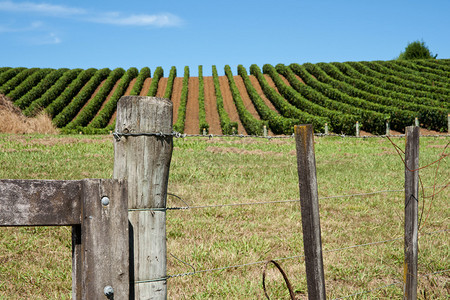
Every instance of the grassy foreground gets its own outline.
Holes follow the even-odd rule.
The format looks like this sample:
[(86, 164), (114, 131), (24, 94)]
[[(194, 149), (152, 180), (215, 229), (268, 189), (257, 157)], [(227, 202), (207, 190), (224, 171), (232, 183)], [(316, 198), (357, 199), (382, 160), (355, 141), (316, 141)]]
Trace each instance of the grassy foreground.
[[(353, 296), (349, 299), (381, 299), (402, 298), (402, 284), (389, 285), (403, 280), (403, 223), (404, 197), (402, 192), (388, 192), (362, 197), (325, 198), (330, 196), (403, 189), (404, 166), (388, 140), (381, 138), (359, 139), (332, 137), (315, 138), (326, 287), (329, 300), (367, 290), (376, 289), (372, 292)], [(279, 262), (287, 274), (299, 299), (306, 298), (306, 279), (304, 267), (300, 207), (298, 202), (201, 208), (167, 211), (168, 273), (172, 275), (194, 271), (188, 264), (199, 271), (282, 258)], [(283, 139), (188, 138), (175, 140), (168, 191), (181, 197), (191, 206), (199, 206), (299, 199), (299, 192), (294, 139)], [(71, 294), (71, 248), (70, 227), (0, 228), (0, 299), (69, 299)], [(113, 139), (109, 136), (0, 135), (0, 178), (17, 179), (56, 179), (111, 178), (113, 169)], [(169, 299), (263, 299), (262, 274), (264, 262), (250, 265), (168, 279)], [(435, 197), (426, 199), (424, 220), (431, 203), (430, 212), (419, 235), (419, 274), (428, 274), (449, 269), (450, 249), (448, 231), (450, 190), (446, 189)], [(450, 271), (419, 277), (419, 299), (445, 299), (450, 292)], [(450, 137), (428, 138), (422, 137), (420, 148), (420, 165), (424, 166), (438, 159)], [(289, 295), (280, 273), (270, 266), (267, 275), (267, 289), (272, 299), (287, 299)], [(450, 177), (449, 157), (441, 162), (436, 180), (438, 185), (447, 184)], [(436, 164), (420, 172), (424, 186), (432, 186), (435, 178)], [(186, 205), (173, 197), (168, 197), (168, 206), (173, 207)], [(335, 251), (341, 248), (387, 240), (393, 241)], [(404, 149), (404, 139), (394, 138), (394, 142)], [(426, 194), (431, 194), (433, 189), (425, 189)], [(425, 204), (420, 198), (419, 208)]]

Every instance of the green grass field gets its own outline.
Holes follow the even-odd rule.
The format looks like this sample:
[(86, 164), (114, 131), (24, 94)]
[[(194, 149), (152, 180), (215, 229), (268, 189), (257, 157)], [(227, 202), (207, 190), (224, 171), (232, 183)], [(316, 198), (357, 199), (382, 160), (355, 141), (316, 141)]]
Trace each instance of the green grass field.
[[(388, 139), (382, 138), (363, 138), (317, 137), (315, 144), (327, 298), (332, 299), (375, 288), (372, 292), (353, 296), (348, 299), (398, 299), (402, 297), (402, 284), (389, 285), (403, 280), (403, 226), (404, 192), (387, 192), (366, 196), (330, 198), (332, 196), (402, 189), (404, 180), (404, 165)], [(287, 274), (299, 299), (305, 299), (307, 291), (304, 265), (300, 208), (299, 201), (267, 204), (197, 208), (167, 211), (168, 275), (174, 275), (193, 271), (189, 264), (197, 271), (240, 265), (280, 258), (279, 262)], [(293, 139), (205, 138), (175, 139), (169, 183), (169, 192), (178, 195), (191, 206), (200, 206), (290, 200), (299, 199), (295, 144)], [(67, 227), (0, 228), (0, 299), (69, 299), (71, 295), (71, 230)], [(54, 179), (111, 178), (113, 170), (113, 140), (111, 136), (13, 135), (1, 134), (0, 139), (0, 179)], [(263, 299), (262, 278), (264, 262), (250, 265), (168, 279), (168, 299)], [(427, 274), (450, 269), (450, 252), (448, 231), (450, 190), (446, 189), (433, 198), (419, 199), (419, 208), (425, 207), (419, 235), (419, 274)], [(419, 299), (447, 299), (450, 289), (450, 271), (427, 276), (419, 276)], [(438, 159), (449, 141), (449, 137), (422, 137), (420, 147), (420, 165), (424, 166)], [(449, 157), (442, 160), (435, 180), (436, 164), (420, 171), (424, 186), (445, 185), (450, 177)], [(267, 275), (267, 289), (272, 299), (287, 299), (289, 295), (281, 275), (271, 266)], [(167, 207), (186, 206), (179, 199), (169, 196)], [(332, 250), (387, 240), (392, 241), (334, 251)], [(404, 149), (404, 138), (394, 138), (394, 142)], [(426, 196), (432, 194), (433, 189), (425, 189)]]

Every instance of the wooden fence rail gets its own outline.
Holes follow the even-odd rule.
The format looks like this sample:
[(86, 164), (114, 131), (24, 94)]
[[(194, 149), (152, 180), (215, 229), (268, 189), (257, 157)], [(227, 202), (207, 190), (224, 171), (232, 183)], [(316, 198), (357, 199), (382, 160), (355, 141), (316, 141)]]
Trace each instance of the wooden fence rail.
[(129, 248), (127, 205), (127, 184), (124, 180), (86, 179), (77, 181), (39, 180), (0, 180), (0, 226), (72, 226), (72, 299), (99, 299), (106, 298), (127, 299), (129, 292)]

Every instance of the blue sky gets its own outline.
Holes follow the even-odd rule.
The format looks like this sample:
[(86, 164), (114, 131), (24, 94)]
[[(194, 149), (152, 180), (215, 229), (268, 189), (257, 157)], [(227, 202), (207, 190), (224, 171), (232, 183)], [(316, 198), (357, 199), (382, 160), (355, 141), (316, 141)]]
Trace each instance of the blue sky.
[(228, 63), (236, 73), (236, 65), (241, 64), (247, 67), (254, 63), (262, 67), (263, 64), (375, 60), (392, 60), (404, 49), (408, 42), (423, 40), (432, 52), (438, 54), (438, 58), (450, 58), (450, 0), (392, 0), (386, 1), (344, 0), (340, 1), (322, 0), (234, 1), (179, 1), (175, 0), (129, 1), (104, 0), (94, 1), (70, 1), (36, 0), (26, 1), (0, 0), (0, 66), (20, 67), (83, 68), (150, 67), (153, 72), (157, 66), (162, 66), (167, 77), (171, 66), (176, 66), (178, 75), (182, 77), (184, 65), (189, 65), (191, 76), (196, 76), (198, 65), (203, 65), (204, 75), (211, 75), (211, 65), (216, 65), (220, 74), (224, 73), (223, 68)]

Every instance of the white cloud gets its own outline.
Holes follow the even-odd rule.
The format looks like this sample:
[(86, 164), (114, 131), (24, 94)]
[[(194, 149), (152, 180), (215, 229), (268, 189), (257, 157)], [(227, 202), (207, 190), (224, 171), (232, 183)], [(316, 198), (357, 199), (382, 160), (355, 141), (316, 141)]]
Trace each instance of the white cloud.
[(32, 22), (29, 26), (21, 27), (16, 27), (0, 25), (0, 33), (5, 33), (22, 32), (33, 31), (38, 29), (42, 27), (43, 25), (43, 23), (38, 21), (39, 22)]
[(67, 6), (47, 4), (48, 3), (39, 3), (25, 2), (17, 3), (10, 1), (2, 1), (0, 4), (0, 11), (4, 11), (24, 13), (28, 12), (56, 16), (65, 16), (85, 14), (87, 12), (83, 9), (81, 9)]
[(123, 16), (117, 13), (109, 13), (102, 15), (98, 16), (92, 19), (93, 22), (123, 26), (147, 26), (166, 27), (170, 27), (177, 26), (181, 25), (182, 21), (179, 17), (168, 13), (164, 14), (146, 15), (148, 14), (135, 15)]
[(46, 34), (42, 35), (37, 35), (26, 39), (28, 43), (35, 45), (52, 45), (59, 44), (62, 42), (60, 38), (59, 38), (57, 34), (51, 32), (51, 33)]
[(4, 1), (0, 1), (0, 11), (3, 11), (19, 13), (33, 13), (39, 15), (44, 15), (63, 18), (70, 17), (76, 18), (80, 21), (123, 26), (134, 26), (147, 27), (151, 26), (158, 27), (170, 27), (179, 26), (182, 24), (182, 20), (177, 16), (169, 13), (151, 14), (136, 14), (126, 15), (116, 12), (94, 12), (79, 8), (61, 5), (56, 5), (44, 3), (22, 2)]

